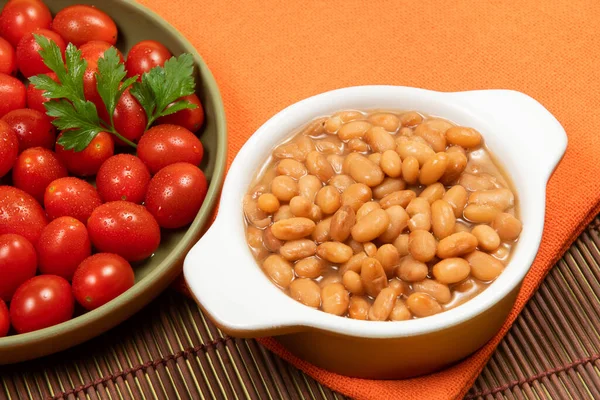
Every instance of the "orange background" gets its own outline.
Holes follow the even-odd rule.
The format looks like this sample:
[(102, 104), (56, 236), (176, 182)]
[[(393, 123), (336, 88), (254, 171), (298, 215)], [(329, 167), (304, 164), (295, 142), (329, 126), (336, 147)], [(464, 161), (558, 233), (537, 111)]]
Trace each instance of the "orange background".
[[(520, 90), (537, 99), (557, 117), (569, 134), (569, 147), (566, 156), (549, 183), (546, 226), (539, 255), (525, 282), (516, 307), (510, 318), (511, 323), (549, 268), (597, 211), (600, 195), (600, 162), (598, 158), (600, 135), (600, 1), (594, 0), (410, 1), (347, 1), (251, 0), (236, 1), (140, 0), (175, 26), (194, 44), (213, 72), (222, 92), (229, 129), (229, 163), (250, 135), (272, 115), (291, 103), (321, 92), (346, 86), (369, 84), (389, 84), (411, 86), (443, 91), (500, 88)], [(483, 349), (464, 362), (434, 375), (402, 381), (370, 381), (340, 377), (294, 359), (271, 340), (263, 341), (266, 345), (333, 389), (357, 398), (447, 399), (461, 397), (470, 386), (510, 324), (506, 323), (502, 332)]]

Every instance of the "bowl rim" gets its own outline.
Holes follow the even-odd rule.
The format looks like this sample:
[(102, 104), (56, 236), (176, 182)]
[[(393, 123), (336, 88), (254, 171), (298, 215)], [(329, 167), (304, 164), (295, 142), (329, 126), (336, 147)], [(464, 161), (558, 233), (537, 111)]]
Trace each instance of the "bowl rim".
[[(567, 143), (566, 133), (554, 116), (535, 100), (522, 93), (509, 90), (487, 90), (460, 92), (438, 92), (424, 89), (384, 85), (373, 85), (342, 88), (319, 94), (290, 105), (272, 117), (257, 130), (241, 149), (231, 165), (223, 188), (218, 217), (212, 227), (187, 255), (184, 265), (184, 274), (189, 287), (197, 301), (220, 328), (246, 336), (255, 336), (316, 330), (351, 336), (377, 338), (413, 336), (451, 327), (489, 310), (519, 285), (530, 268), (537, 253), (542, 238), (547, 180), (564, 153)], [(518, 253), (520, 262), (513, 274), (504, 273), (476, 298), (445, 312), (426, 318), (395, 322), (361, 321), (338, 317), (306, 306), (290, 298), (270, 281), (256, 263), (239, 231), (243, 218), (241, 199), (246, 192), (254, 174), (263, 166), (271, 147), (289, 137), (292, 132), (315, 118), (342, 109), (354, 108), (347, 103), (374, 100), (382, 93), (389, 97), (411, 96), (420, 104), (442, 105), (486, 126), (492, 123), (485, 118), (505, 118), (497, 112), (490, 112), (490, 105), (501, 105), (505, 111), (514, 111), (548, 140), (540, 146), (540, 165), (529, 164), (517, 167), (528, 171), (533, 175), (527, 181), (536, 197), (527, 199), (531, 212), (530, 221), (535, 221), (535, 226), (527, 226), (507, 269), (513, 265)], [(223, 252), (218, 253), (219, 243), (226, 236), (234, 238), (243, 249), (226, 253), (228, 268), (226, 274), (240, 273), (239, 265), (243, 264), (253, 272), (243, 273), (244, 282), (233, 289), (244, 290), (244, 286), (254, 282), (260, 286), (239, 296), (243, 301), (226, 299), (218, 289), (224, 281), (231, 285), (231, 280), (218, 281), (223, 272), (216, 268), (209, 268), (212, 256), (223, 257)], [(513, 137), (526, 150), (534, 144), (534, 137), (521, 135)], [(289, 131), (277, 126), (290, 120), (302, 122)], [(264, 306), (270, 313), (254, 311)], [(459, 121), (446, 115), (436, 114), (442, 117)], [(496, 141), (505, 140), (495, 133)], [(518, 179), (513, 173), (509, 173), (511, 179)], [(248, 302), (250, 293), (255, 296)], [(513, 151), (517, 144), (511, 144)], [(254, 155), (262, 151), (262, 156)]]
[[(0, 337), (0, 351), (44, 340), (50, 337), (55, 338), (78, 330), (94, 322), (108, 318), (111, 313), (132, 304), (138, 296), (145, 292), (155, 283), (168, 276), (174, 268), (178, 268), (181, 256), (196, 240), (203, 227), (207, 224), (219, 198), (219, 193), (223, 182), (227, 160), (227, 127), (224, 106), (218, 85), (212, 73), (199, 53), (183, 34), (155, 12), (139, 3), (125, 0), (117, 0), (126, 8), (144, 14), (155, 24), (177, 36), (186, 52), (193, 55), (195, 67), (202, 69), (202, 83), (215, 95), (210, 97), (214, 104), (217, 139), (217, 148), (215, 156), (215, 164), (205, 199), (198, 213), (182, 238), (173, 248), (162, 262), (153, 269), (132, 287), (124, 293), (102, 306), (59, 324), (42, 329), (26, 333)], [(103, 326), (102, 331), (106, 331), (122, 321), (118, 321), (110, 326)], [(84, 341), (102, 332), (97, 330), (94, 335), (87, 335)]]

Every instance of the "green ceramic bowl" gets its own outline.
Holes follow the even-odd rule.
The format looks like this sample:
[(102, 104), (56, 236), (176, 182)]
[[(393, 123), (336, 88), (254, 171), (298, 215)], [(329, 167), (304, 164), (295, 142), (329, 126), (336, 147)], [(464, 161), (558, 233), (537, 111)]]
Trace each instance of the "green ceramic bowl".
[[(35, 358), (62, 350), (80, 343), (98, 335), (125, 320), (148, 303), (169, 285), (180, 274), (184, 256), (201, 235), (215, 205), (222, 183), (226, 161), (226, 125), (222, 100), (216, 83), (210, 71), (196, 50), (179, 32), (153, 12), (134, 2), (123, 0), (44, 0), (54, 14), (64, 7), (75, 4), (86, 4), (95, 5), (110, 15), (117, 24), (119, 31), (118, 47), (125, 55), (132, 45), (144, 39), (159, 40), (175, 55), (187, 52), (195, 56), (197, 93), (205, 108), (206, 123), (199, 135), (205, 149), (205, 156), (201, 166), (210, 182), (206, 199), (196, 218), (187, 229), (164, 231), (160, 247), (151, 259), (134, 266), (137, 281), (132, 288), (122, 295), (101, 307), (58, 325), (34, 332), (0, 338), (0, 364), (8, 364)], [(2, 8), (7, 1), (0, 1)]]

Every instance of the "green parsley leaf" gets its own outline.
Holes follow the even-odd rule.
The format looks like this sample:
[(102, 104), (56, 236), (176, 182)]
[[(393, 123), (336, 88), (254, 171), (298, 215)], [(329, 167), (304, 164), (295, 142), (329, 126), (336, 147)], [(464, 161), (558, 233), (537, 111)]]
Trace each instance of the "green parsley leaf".
[(112, 124), (112, 118), (117, 104), (123, 92), (137, 80), (137, 76), (129, 78), (125, 82), (121, 83), (126, 75), (125, 67), (120, 61), (117, 51), (114, 47), (110, 47), (98, 61), (98, 73), (96, 73), (97, 85), (98, 92), (104, 103), (111, 119), (110, 123)]
[(76, 151), (83, 151), (99, 133), (106, 130), (100, 124), (100, 123), (95, 105), (91, 102), (78, 99), (72, 102), (64, 99), (54, 101), (46, 102), (45, 105), (49, 116), (57, 118), (53, 122), (58, 129), (65, 131), (58, 142), (61, 145), (67, 150), (73, 149)]

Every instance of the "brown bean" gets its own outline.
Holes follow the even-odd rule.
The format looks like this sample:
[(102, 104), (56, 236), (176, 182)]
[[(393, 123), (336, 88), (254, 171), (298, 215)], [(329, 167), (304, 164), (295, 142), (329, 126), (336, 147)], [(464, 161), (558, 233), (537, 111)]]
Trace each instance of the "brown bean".
[(466, 190), (470, 191), (489, 190), (497, 188), (495, 178), (488, 174), (483, 174), (475, 175), (468, 173), (463, 173), (460, 177), (458, 183), (463, 186)]
[(279, 199), (271, 193), (265, 193), (260, 195), (257, 201), (258, 207), (263, 211), (267, 213), (275, 213), (279, 209), (280, 205)]
[(329, 163), (324, 155), (316, 151), (312, 151), (307, 155), (305, 164), (310, 174), (314, 175), (322, 181), (322, 182), (326, 183), (336, 174), (332, 167)]
[(366, 202), (371, 200), (372, 196), (372, 190), (366, 185), (361, 183), (357, 183), (349, 186), (342, 194), (342, 205), (348, 205), (356, 211), (360, 208), (360, 206)]
[(472, 128), (462, 127), (456, 126), (448, 129), (445, 134), (447, 141), (451, 144), (460, 146), (467, 149), (471, 149), (480, 146), (482, 142), (482, 138), (479, 132)]
[(371, 212), (364, 217), (357, 221), (351, 231), (352, 238), (359, 242), (367, 242), (375, 239), (387, 230), (390, 222), (390, 217), (384, 210), (378, 209)]
[[(314, 120), (301, 129), (297, 137), (296, 141), (299, 142), (303, 139), (308, 137), (310, 139), (314, 139), (316, 137), (320, 137), (325, 131), (324, 127), (327, 117), (322, 117)], [(312, 140), (310, 141), (312, 144)]]
[(506, 264), (508, 260), (510, 253), (510, 248), (512, 247), (506, 244), (501, 244), (496, 250), (491, 253), (490, 254), (490, 255)]
[(502, 241), (512, 241), (517, 239), (520, 235), (522, 231), (522, 223), (516, 218), (512, 215), (507, 213), (499, 213), (494, 219), (491, 226), (495, 229), (499, 236)]
[(403, 127), (401, 128), (400, 128), (397, 134), (397, 136), (402, 136), (409, 137), (413, 136), (413, 129), (409, 127)]
[(363, 243), (358, 242), (351, 238), (347, 239), (345, 243), (352, 248), (354, 254), (357, 254), (364, 251), (364, 247)]
[(249, 223), (258, 228), (264, 228), (271, 223), (271, 217), (263, 211), (258, 207), (257, 200), (253, 199), (250, 195), (245, 195), (243, 201), (243, 208), (244, 214)]
[(350, 318), (360, 320), (368, 320), (368, 312), (370, 308), (370, 305), (366, 297), (353, 295), (350, 299), (349, 308), (348, 310)]
[(408, 246), (409, 240), (409, 234), (400, 234), (396, 239), (393, 244), (397, 249), (401, 258), (409, 254)]
[(448, 164), (444, 173), (439, 181), (445, 185), (453, 185), (459, 178), (467, 166), (468, 160), (464, 153), (456, 152), (451, 152), (449, 148), (447, 151), (448, 160)]
[(284, 205), (279, 208), (279, 210), (274, 214), (273, 218), (273, 222), (277, 222), (283, 220), (294, 217), (294, 216), (290, 209), (289, 205)]
[(365, 203), (357, 210), (356, 215), (356, 220), (360, 220), (371, 212), (378, 209), (382, 209), (381, 208), (380, 204), (374, 201), (369, 201)]
[(427, 262), (431, 260), (435, 257), (436, 251), (437, 243), (433, 235), (428, 231), (418, 229), (411, 232), (409, 238), (409, 251), (412, 257), (417, 260), (423, 262)]
[(501, 210), (493, 206), (485, 205), (470, 204), (465, 207), (463, 213), (464, 217), (468, 220), (473, 223), (491, 223), (495, 219), (497, 215), (501, 213)]
[(401, 259), (399, 264), (395, 271), (397, 277), (406, 282), (415, 282), (420, 281), (426, 278), (429, 272), (427, 265), (424, 263), (415, 259), (412, 256), (408, 255)]
[(432, 269), (433, 276), (442, 284), (452, 284), (457, 283), (467, 278), (470, 273), (470, 268), (469, 263), (462, 258), (447, 258), (435, 264)]
[(298, 185), (296, 181), (292, 178), (284, 175), (276, 176), (271, 183), (271, 192), (281, 201), (287, 202), (291, 200), (294, 196), (298, 195), (299, 191)]
[(381, 199), (390, 194), (399, 191), (406, 189), (406, 183), (401, 179), (386, 177), (381, 184), (373, 188), (372, 192), (375, 199)]
[(340, 117), (338, 116), (332, 116), (325, 121), (325, 127), (324, 125), (325, 131), (329, 134), (334, 134), (340, 129), (342, 125), (342, 121)]
[(283, 242), (275, 237), (272, 233), (271, 227), (269, 226), (262, 231), (263, 242), (265, 247), (270, 251), (273, 252), (278, 252), (281, 247), (283, 244)]
[(468, 199), (469, 204), (485, 205), (494, 207), (504, 211), (514, 206), (514, 196), (512, 192), (508, 189), (503, 188), (501, 189), (494, 189), (490, 190), (478, 191), (471, 193)]
[(410, 311), (402, 299), (396, 299), (396, 301), (389, 316), (389, 320), (394, 321), (402, 321), (412, 319), (412, 315)]
[(347, 144), (347, 147), (350, 151), (358, 153), (365, 153), (369, 151), (370, 149), (369, 145), (364, 141), (360, 139), (356, 138), (349, 140)]
[(282, 288), (287, 288), (290, 284), (294, 278), (293, 268), (291, 264), (279, 255), (271, 255), (265, 259), (263, 263), (263, 268), (268, 277), (277, 285)]
[(467, 202), (468, 195), (466, 190), (463, 186), (459, 185), (455, 185), (447, 191), (443, 197), (444, 202), (445, 201), (452, 207), (455, 217), (458, 218), (462, 217), (464, 208)]
[(285, 143), (277, 147), (273, 152), (273, 156), (280, 159), (290, 158), (300, 162), (305, 162), (307, 155), (310, 151), (314, 150), (314, 145), (312, 139), (308, 137), (304, 136), (295, 141)]
[(406, 208), (407, 212), (411, 219), (408, 222), (408, 226), (411, 232), (417, 230), (422, 230), (429, 231), (431, 227), (431, 207), (429, 202), (424, 198), (419, 197), (412, 199)]
[(385, 244), (378, 248), (375, 257), (380, 263), (384, 269), (388, 278), (393, 277), (395, 267), (400, 263), (400, 257), (397, 249), (391, 244)]
[(327, 185), (320, 189), (316, 196), (315, 200), (315, 204), (317, 204), (325, 214), (333, 214), (338, 210), (341, 205), (341, 196), (338, 190), (332, 186)]
[(379, 203), (382, 209), (386, 209), (393, 206), (400, 206), (406, 208), (409, 204), (416, 196), (415, 192), (412, 190), (400, 190), (400, 191), (389, 194), (381, 199)]
[(436, 154), (427, 160), (423, 165), (420, 171), (419, 180), (421, 184), (426, 185), (430, 185), (438, 181), (444, 174), (449, 163), (448, 156), (445, 152), (441, 152)]
[(379, 240), (383, 243), (393, 243), (400, 234), (407, 228), (409, 217), (406, 211), (401, 206), (397, 205), (389, 207), (385, 210), (390, 217), (390, 222), (387, 229), (383, 234), (379, 236)]
[(432, 230), (437, 239), (442, 239), (455, 232), (456, 218), (453, 210), (449, 203), (443, 200), (436, 200), (431, 206), (431, 210)]
[(383, 180), (385, 175), (379, 166), (375, 164), (366, 157), (357, 154), (353, 159), (349, 169), (350, 176), (357, 182), (362, 183), (370, 187), (378, 186)]
[(478, 247), (482, 250), (486, 251), (491, 252), (495, 251), (500, 245), (501, 240), (497, 232), (491, 227), (487, 225), (478, 225), (472, 229), (471, 233), (477, 238), (478, 242)]
[(402, 166), (402, 177), (406, 182), (410, 184), (414, 184), (417, 182), (419, 175), (419, 162), (416, 158), (412, 156), (408, 156), (403, 159)]
[(261, 259), (265, 257), (268, 252), (263, 243), (263, 232), (259, 229), (253, 226), (249, 226), (246, 233), (246, 237), (248, 245), (253, 255), (257, 259)]
[(442, 308), (439, 303), (435, 302), (437, 301), (429, 295), (425, 293), (413, 293), (408, 297), (406, 301), (406, 305), (412, 314), (416, 316), (421, 318), (426, 317), (437, 314), (442, 312)]
[(375, 256), (377, 252), (377, 247), (374, 243), (370, 242), (365, 242), (367, 243), (363, 243), (363, 247), (364, 251), (368, 257), (375, 257)]
[(343, 154), (344, 144), (338, 137), (334, 136), (328, 136), (324, 138), (316, 141), (315, 142), (316, 150), (326, 155), (339, 155)]
[(396, 143), (393, 136), (389, 133), (383, 127), (375, 126), (368, 130), (365, 136), (365, 140), (369, 145), (373, 151), (373, 152), (382, 153), (387, 150), (395, 150), (396, 146)]
[(340, 111), (333, 115), (337, 116), (345, 123), (356, 120), (364, 120), (365, 116), (362, 112), (354, 110), (348, 110), (344, 111)]
[(344, 275), (348, 271), (353, 271), (360, 274), (363, 260), (367, 258), (366, 252), (362, 251), (361, 252), (354, 254), (347, 262), (342, 264), (339, 269), (339, 274)]
[(316, 224), (311, 220), (307, 218), (297, 217), (276, 221), (271, 227), (273, 235), (278, 239), (286, 241), (291, 240), (301, 239), (309, 235), (314, 231)]
[(428, 119), (416, 127), (414, 131), (415, 135), (423, 138), (430, 144), (434, 151), (439, 152), (444, 151), (446, 147), (446, 141), (445, 132), (453, 126), (447, 121), (440, 119)]
[(418, 113), (413, 111), (409, 112), (407, 112), (400, 115), (399, 120), (400, 118), (400, 122), (403, 127), (410, 126), (415, 126), (419, 124), (423, 121), (423, 117)]
[(341, 277), (337, 271), (336, 270), (332, 270), (328, 272), (330, 273), (323, 273), (323, 275), (322, 279), (321, 279), (318, 284), (322, 288), (330, 284), (337, 283), (341, 283)]
[[(429, 145), (413, 139), (407, 140), (396, 140), (397, 146), (396, 150), (402, 159), (404, 160), (409, 157), (414, 157), (418, 162), (421, 167), (430, 157), (435, 156), (435, 152)], [(397, 139), (405, 138), (407, 137), (402, 136)], [(403, 171), (405, 167), (403, 163)]]
[(368, 121), (375, 126), (384, 128), (387, 132), (395, 132), (398, 128), (400, 124), (400, 120), (395, 114), (389, 113), (375, 113), (368, 116)]
[(471, 270), (471, 275), (475, 278), (485, 282), (490, 281), (498, 277), (503, 270), (504, 266), (501, 261), (498, 260), (486, 253), (479, 251), (474, 251), (465, 256), (466, 261), (470, 264)]
[[(338, 174), (342, 172), (343, 166), (343, 161), (346, 159), (343, 156), (335, 154), (331, 154), (325, 157), (334, 170), (336, 174)], [(329, 184), (331, 182), (331, 178), (330, 180)]]
[(280, 255), (289, 261), (294, 261), (302, 259), (308, 257), (313, 256), (316, 252), (317, 246), (314, 241), (307, 239), (300, 239), (286, 242), (279, 250)]
[(312, 238), (317, 244), (320, 243), (326, 242), (330, 240), (330, 234), (331, 218), (327, 218), (317, 223), (315, 228), (311, 236)]
[(295, 196), (290, 200), (289, 205), (290, 210), (294, 216), (299, 217), (303, 217), (310, 218), (313, 204), (306, 197), (302, 196)]
[(310, 307), (314, 308), (318, 308), (321, 304), (321, 289), (312, 279), (304, 278), (299, 279), (295, 279), (290, 285), (290, 297), (299, 302)]
[(425, 280), (413, 283), (412, 285), (415, 292), (421, 292), (426, 293), (431, 296), (437, 301), (442, 304), (450, 302), (452, 297), (449, 287), (441, 283), (431, 279), (425, 279)]
[(465, 232), (458, 232), (448, 236), (440, 241), (437, 248), (437, 256), (443, 259), (457, 257), (474, 251), (477, 247), (478, 243), (477, 239), (473, 234)]
[(455, 225), (455, 228), (454, 233), (464, 232), (468, 233), (472, 233), (471, 232), (470, 224), (461, 221), (457, 221)]
[(356, 183), (350, 176), (343, 174), (342, 174), (334, 176), (331, 180), (330, 178), (329, 184), (334, 187), (341, 193), (342, 193), (351, 185)]
[(314, 257), (310, 257), (297, 261), (294, 267), (294, 271), (296, 275), (300, 278), (317, 278), (320, 276), (324, 266), (323, 261), (318, 258)]
[(361, 266), (361, 279), (366, 292), (370, 297), (376, 297), (383, 288), (387, 287), (388, 280), (384, 270), (380, 263), (374, 258), (370, 258), (363, 259)]
[(370, 309), (368, 314), (369, 320), (374, 321), (383, 321), (387, 320), (395, 304), (397, 296), (395, 292), (392, 288), (387, 287), (387, 288), (382, 289), (375, 299)]
[(322, 288), (321, 293), (322, 310), (325, 312), (336, 315), (341, 316), (347, 312), (349, 304), (349, 293), (341, 283), (333, 283), (327, 285)]
[(357, 120), (346, 123), (339, 129), (337, 133), (339, 138), (344, 141), (347, 141), (351, 139), (362, 139), (366, 133), (371, 127), (370, 123), (366, 121), (361, 121)]
[(398, 279), (391, 279), (390, 281), (389, 279), (388, 287), (392, 288), (395, 292), (397, 296), (403, 295), (404, 294), (408, 294), (411, 290), (407, 283), (404, 282)]
[(297, 180), (303, 176), (307, 174), (307, 169), (302, 163), (297, 161), (293, 159), (284, 159), (278, 162), (276, 170), (279, 175), (286, 175), (291, 177)]
[(330, 235), (332, 240), (340, 242), (344, 242), (350, 235), (351, 230), (355, 223), (356, 219), (356, 215), (353, 209), (349, 206), (342, 206), (333, 216), (331, 222), (330, 231)]
[(318, 256), (330, 262), (335, 263), (345, 263), (352, 257), (353, 253), (352, 249), (348, 246), (342, 243), (338, 242), (326, 242), (320, 244), (317, 248), (316, 252)]
[(306, 175), (302, 177), (298, 180), (299, 194), (306, 198), (311, 202), (313, 202), (316, 194), (322, 186), (322, 182), (316, 176), (312, 175)]
[(420, 198), (424, 198), (431, 204), (437, 200), (442, 199), (445, 193), (445, 187), (440, 183), (433, 183), (425, 188), (419, 195)]
[(352, 270), (348, 270), (343, 274), (342, 278), (342, 282), (344, 286), (348, 291), (354, 295), (365, 295), (365, 290), (363, 286), (362, 281), (359, 274)]
[(392, 178), (400, 177), (402, 170), (402, 162), (398, 154), (393, 150), (388, 150), (382, 153), (380, 162), (380, 166), (383, 172), (388, 176)]
[(374, 163), (375, 165), (380, 166), (381, 158), (381, 153), (372, 153), (367, 156), (367, 157), (370, 161)]

